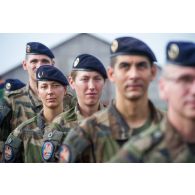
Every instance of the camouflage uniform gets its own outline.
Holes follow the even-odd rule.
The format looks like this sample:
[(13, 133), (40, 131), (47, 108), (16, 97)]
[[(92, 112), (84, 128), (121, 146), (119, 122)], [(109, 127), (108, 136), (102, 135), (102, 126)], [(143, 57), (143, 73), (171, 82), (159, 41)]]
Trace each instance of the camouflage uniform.
[[(85, 119), (85, 118), (80, 112), (78, 106), (78, 102), (75, 107), (73, 107), (69, 110), (61, 114), (57, 117), (56, 118), (53, 122), (60, 125), (62, 127), (66, 127), (68, 126), (69, 128), (69, 124), (67, 123), (71, 123), (71, 127), (75, 127), (79, 125), (81, 122), (81, 121)], [(101, 103), (100, 102), (99, 111), (104, 110), (106, 106)]]
[[(60, 127), (59, 127), (55, 124), (52, 132), (48, 128), (48, 124), (46, 124), (43, 115), (43, 114), (42, 110), (39, 114), (23, 123), (14, 130), (8, 137), (4, 147), (3, 154), (3, 162), (20, 162), (31, 163), (35, 162), (39, 163), (44, 161), (53, 162), (57, 156), (59, 143), (61, 143), (63, 136), (65, 136), (67, 132), (65, 131), (62, 132)], [(46, 157), (50, 157), (49, 159), (45, 160), (43, 157), (44, 148), (43, 147), (45, 142), (47, 143), (51, 143), (50, 146), (54, 148), (46, 153), (45, 155)]]
[(128, 124), (127, 124), (122, 116), (117, 110), (113, 103), (106, 109), (95, 114), (91, 117), (85, 120), (81, 123), (79, 127), (72, 129), (62, 144), (68, 148), (70, 159), (66, 160), (69, 162), (105, 162), (109, 160), (112, 156), (116, 154), (122, 145), (133, 136), (149, 129), (158, 124), (161, 120), (163, 115), (162, 112), (156, 109), (150, 101), (149, 103), (151, 112), (150, 113), (150, 119), (140, 128), (135, 129), (129, 128)]
[[(1, 116), (0, 121), (0, 152), (2, 151), (2, 147), (3, 143), (11, 132), (13, 130), (17, 127), (23, 122), (33, 117), (42, 110), (42, 103), (38, 98), (38, 96), (33, 93), (28, 84), (26, 86), (18, 90), (7, 92), (3, 99), (0, 103), (0, 112)], [(72, 105), (73, 107), (72, 96), (68, 94), (67, 94), (64, 99), (64, 111), (70, 109)]]
[(121, 149), (117, 155), (112, 158), (110, 162), (155, 162), (161, 162), (159, 163), (167, 162), (165, 163), (171, 162), (178, 163), (191, 162), (195, 162), (195, 144), (190, 144), (185, 142), (182, 137), (174, 127), (170, 123), (166, 116), (163, 121), (157, 127), (142, 134), (136, 137), (130, 141)]

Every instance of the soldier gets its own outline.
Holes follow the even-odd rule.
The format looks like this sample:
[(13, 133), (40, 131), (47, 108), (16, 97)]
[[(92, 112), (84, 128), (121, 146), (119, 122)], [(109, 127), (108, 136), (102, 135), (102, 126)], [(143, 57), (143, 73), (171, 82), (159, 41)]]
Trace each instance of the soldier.
[(8, 137), (3, 150), (3, 162), (38, 162), (49, 161), (55, 158), (57, 153), (58, 146), (58, 142), (61, 142), (64, 133), (57, 129), (54, 131), (50, 131), (47, 129), (48, 125), (52, 122), (55, 117), (64, 111), (63, 100), (66, 93), (66, 86), (69, 84), (62, 72), (53, 66), (51, 65), (43, 65), (38, 68), (36, 73), (37, 83), (37, 91), (43, 105), (43, 110), (38, 114), (34, 117), (24, 122), (13, 131)]
[(112, 156), (116, 154), (123, 144), (134, 136), (149, 129), (151, 129), (161, 121), (162, 117), (162, 113), (158, 110), (155, 107), (149, 99), (148, 101), (148, 90), (149, 84), (155, 77), (157, 68), (154, 63), (156, 61), (156, 57), (150, 48), (143, 42), (137, 39), (130, 37), (122, 37), (113, 41), (111, 45), (111, 65), (107, 70), (108, 77), (115, 85), (116, 98), (106, 110), (97, 113), (85, 120), (76, 128), (70, 131), (70, 132), (62, 144), (60, 156), (64, 157), (59, 162), (107, 162)]
[(164, 72), (160, 81), (160, 94), (163, 99), (167, 101), (168, 105), (168, 110), (166, 116), (162, 122), (160, 123), (158, 128), (146, 132), (136, 137), (126, 144), (121, 150), (110, 162), (195, 162), (195, 81), (195, 44), (190, 42), (172, 41), (168, 43), (166, 51), (167, 60), (167, 64), (164, 68)]
[[(4, 96), (4, 98), (0, 103), (0, 154), (2, 151), (2, 147), (3, 143), (7, 138), (11, 131), (13, 130), (23, 122), (35, 116), (42, 108), (42, 104), (40, 100), (37, 95), (36, 77), (35, 75), (37, 68), (43, 64), (49, 64), (54, 65), (54, 56), (50, 49), (41, 43), (35, 42), (31, 42), (26, 44), (26, 56), (22, 64), (25, 71), (27, 71), (29, 78), (29, 83), (24, 87), (18, 90), (11, 91)], [(71, 98), (69, 94), (67, 94), (64, 99), (64, 106), (67, 110), (71, 107)]]
[(71, 87), (76, 93), (77, 99), (77, 103), (75, 107), (73, 107), (68, 111), (60, 115), (54, 122), (59, 124), (63, 127), (67, 127), (67, 126), (70, 121), (75, 121), (74, 125), (70, 127), (76, 126), (85, 118), (90, 116), (94, 113), (105, 108), (105, 104), (104, 106), (100, 101), (100, 99), (105, 82), (107, 78), (107, 75), (106, 70), (100, 60), (93, 56), (88, 54), (81, 54), (75, 58), (70, 76), (69, 77), (69, 82)]

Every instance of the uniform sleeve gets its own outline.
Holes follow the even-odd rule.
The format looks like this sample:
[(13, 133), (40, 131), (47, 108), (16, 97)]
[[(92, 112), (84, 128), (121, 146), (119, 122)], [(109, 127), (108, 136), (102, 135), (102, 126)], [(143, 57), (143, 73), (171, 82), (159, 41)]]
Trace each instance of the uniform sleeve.
[(92, 143), (90, 139), (83, 129), (80, 127), (78, 127), (74, 129), (71, 129), (67, 136), (64, 140), (62, 144), (62, 151), (60, 155), (64, 160), (61, 159), (60, 162), (79, 162), (80, 157), (85, 154), (89, 147), (92, 147)]
[(11, 132), (11, 126), (10, 122), (12, 117), (11, 109), (8, 101), (5, 98), (0, 101), (0, 153), (2, 152), (2, 148), (4, 143)]
[(5, 142), (3, 149), (2, 156), (2, 162), (8, 163), (19, 162), (25, 162), (22, 159), (23, 154), (22, 149), (22, 141), (18, 135), (18, 129), (16, 129), (10, 134)]

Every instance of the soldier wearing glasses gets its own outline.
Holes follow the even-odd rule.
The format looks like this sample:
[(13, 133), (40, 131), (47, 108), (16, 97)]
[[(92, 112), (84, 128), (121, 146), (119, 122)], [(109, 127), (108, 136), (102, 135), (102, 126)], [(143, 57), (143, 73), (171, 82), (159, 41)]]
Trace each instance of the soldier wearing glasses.
[(166, 116), (160, 124), (158, 129), (140, 135), (133, 139), (124, 146), (115, 157), (112, 158), (110, 162), (195, 162), (195, 43), (187, 42), (169, 42), (166, 50), (167, 60), (167, 64), (164, 69), (164, 73), (160, 81), (160, 94), (163, 99), (167, 101), (168, 105), (168, 111)]

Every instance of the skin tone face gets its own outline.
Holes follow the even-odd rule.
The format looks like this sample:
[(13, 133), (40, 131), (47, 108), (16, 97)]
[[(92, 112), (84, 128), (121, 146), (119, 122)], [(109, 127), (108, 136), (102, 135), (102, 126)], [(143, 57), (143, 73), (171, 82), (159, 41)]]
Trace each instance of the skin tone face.
[(44, 107), (51, 109), (55, 109), (59, 107), (62, 107), (63, 109), (63, 100), (64, 96), (66, 93), (66, 87), (57, 82), (53, 81), (38, 81), (38, 94), (40, 98), (43, 103), (43, 107), (46, 108)]
[(77, 74), (75, 79), (74, 81), (72, 77), (69, 77), (69, 82), (71, 86), (72, 89), (75, 90), (77, 96), (78, 102), (81, 107), (83, 105), (88, 106), (93, 106), (99, 104), (99, 102), (102, 92), (105, 82), (103, 77), (98, 72), (92, 71), (77, 71)]
[(115, 67), (109, 67), (108, 72), (108, 76), (110, 80), (110, 81), (114, 83), (116, 87), (116, 95), (117, 99), (122, 101), (123, 103), (125, 100), (130, 101), (135, 101), (139, 100), (143, 98), (147, 98), (147, 93), (150, 82), (155, 78), (156, 72), (156, 67), (155, 65), (151, 66), (151, 64), (148, 58), (144, 56), (132, 55), (120, 55), (122, 56), (117, 56), (116, 62), (114, 66)]
[(36, 71), (41, 65), (45, 65), (54, 64), (54, 61), (47, 56), (45, 55), (27, 55), (25, 60), (23, 62), (23, 69), (27, 71), (29, 76), (30, 81), (36, 82)]
[(190, 119), (194, 120), (195, 118), (195, 68), (187, 67), (180, 67), (172, 65), (167, 65), (167, 66), (165, 70), (164, 77), (162, 77), (159, 83), (160, 91), (160, 97), (168, 102), (168, 109), (169, 114), (175, 118), (179, 119)]

